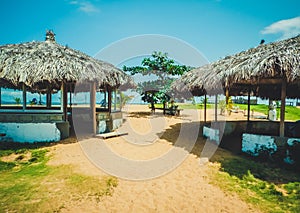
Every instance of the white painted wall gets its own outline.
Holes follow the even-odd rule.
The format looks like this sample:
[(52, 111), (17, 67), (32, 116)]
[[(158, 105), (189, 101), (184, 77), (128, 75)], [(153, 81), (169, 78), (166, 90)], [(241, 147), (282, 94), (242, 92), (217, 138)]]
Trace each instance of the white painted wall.
[(261, 135), (249, 134), (245, 133), (243, 134), (242, 143), (242, 151), (254, 156), (258, 156), (259, 155), (259, 151), (266, 149), (268, 149), (270, 154), (271, 154), (277, 151), (277, 146), (274, 141), (274, 138), (270, 136)]
[(122, 125), (123, 121), (123, 119), (114, 119), (113, 122), (113, 130), (117, 129), (118, 128)]
[(219, 144), (220, 141), (218, 140), (220, 139), (219, 136), (219, 130), (217, 129), (215, 129), (204, 126), (203, 129), (203, 136), (204, 136), (210, 139), (211, 140), (215, 141)]
[(296, 143), (300, 143), (300, 138), (290, 138), (287, 140), (287, 144), (290, 146), (294, 146)]
[[(290, 154), (290, 151), (287, 147), (286, 153), (286, 157), (284, 158), (284, 162), (288, 163), (289, 164), (294, 164), (295, 162), (295, 161)], [(288, 146), (291, 147), (292, 147), (298, 143), (300, 143), (300, 138), (289, 138), (287, 141)]]
[(5, 134), (5, 136), (0, 136), (0, 140), (5, 141), (5, 140), (9, 141), (18, 142), (27, 142), (31, 143), (36, 142), (44, 142), (59, 141), (61, 138), (61, 134), (55, 123), (1, 123), (0, 126), (0, 134)]
[(107, 127), (106, 122), (105, 120), (100, 120), (98, 126), (98, 133), (100, 134), (106, 132)]

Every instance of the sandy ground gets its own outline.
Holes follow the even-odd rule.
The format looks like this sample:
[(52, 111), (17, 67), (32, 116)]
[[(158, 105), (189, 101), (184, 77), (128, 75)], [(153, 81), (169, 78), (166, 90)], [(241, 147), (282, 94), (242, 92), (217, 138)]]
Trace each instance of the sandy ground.
[[(210, 183), (210, 171), (212, 164), (202, 157), (200, 162), (201, 153), (197, 154), (187, 152), (186, 145), (191, 141), (186, 141), (182, 144), (173, 145), (179, 136), (179, 131), (183, 128), (180, 124), (192, 125), (195, 120), (199, 119), (199, 115), (191, 116), (193, 110), (183, 110), (181, 117), (163, 116), (159, 111), (154, 115), (150, 114), (147, 106), (137, 106), (126, 107), (125, 117), (126, 121), (119, 131), (128, 131), (128, 135), (104, 140), (97, 138), (86, 139), (77, 143), (67, 144), (60, 144), (51, 148), (52, 158), (48, 164), (54, 165), (71, 164), (77, 172), (88, 175), (99, 176), (107, 175), (104, 170), (120, 178), (112, 196), (103, 197), (100, 202), (85, 200), (75, 203), (69, 202), (61, 212), (245, 212), (259, 212), (240, 199), (237, 195), (225, 192)], [(138, 164), (137, 170), (127, 170), (121, 167), (133, 163), (141, 162), (145, 166), (141, 169)], [(243, 113), (234, 113), (226, 119), (246, 119)], [(112, 157), (101, 151), (109, 149), (117, 158)], [(172, 159), (163, 159), (174, 150)], [(148, 168), (146, 163), (158, 160)], [(101, 167), (101, 160), (108, 163)], [(210, 112), (209, 119), (214, 116)], [(193, 135), (193, 127), (189, 126)], [(113, 163), (108, 159), (114, 159)], [(134, 178), (140, 180), (129, 180)]]

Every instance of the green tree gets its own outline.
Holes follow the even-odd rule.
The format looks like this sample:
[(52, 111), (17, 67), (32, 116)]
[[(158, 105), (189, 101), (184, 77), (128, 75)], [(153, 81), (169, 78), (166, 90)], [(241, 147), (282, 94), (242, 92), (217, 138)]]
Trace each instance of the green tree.
[(133, 97), (134, 96), (129, 96), (125, 94), (122, 92), (120, 93), (121, 97), (121, 107), (124, 107), (126, 103), (128, 103)]
[(131, 75), (140, 74), (144, 76), (149, 75), (154, 75), (158, 78), (155, 80), (143, 82), (138, 84), (137, 90), (142, 96), (142, 100), (146, 102), (151, 103), (152, 110), (154, 110), (154, 103), (160, 102), (164, 102), (169, 101), (171, 95), (168, 95), (170, 86), (173, 80), (172, 76), (181, 75), (186, 72), (192, 69), (192, 67), (181, 65), (175, 64), (174, 60), (168, 57), (167, 53), (158, 52), (154, 51), (151, 56), (152, 57), (142, 59), (141, 66), (136, 66), (130, 67), (124, 66), (123, 69), (125, 72), (129, 72)]

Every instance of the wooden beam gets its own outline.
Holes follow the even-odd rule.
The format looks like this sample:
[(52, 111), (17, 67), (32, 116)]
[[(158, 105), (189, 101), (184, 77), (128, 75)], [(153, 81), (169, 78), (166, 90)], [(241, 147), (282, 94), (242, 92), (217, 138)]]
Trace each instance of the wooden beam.
[(69, 83), (69, 106), (71, 110), (72, 108), (72, 83)]
[(284, 137), (284, 133), (285, 131), (284, 127), (285, 113), (285, 107), (286, 91), (287, 81), (285, 77), (282, 79), (281, 96), (281, 100), (280, 117), (280, 128), (279, 135), (280, 137)]
[(97, 128), (96, 113), (96, 82), (92, 82), (90, 85), (90, 106), (91, 110), (92, 126), (92, 130), (94, 135), (96, 135)]
[(204, 98), (204, 123), (206, 123), (207, 119), (207, 96), (205, 93)]
[(116, 111), (117, 105), (117, 92), (115, 88), (114, 90), (114, 111)]
[(108, 91), (108, 109), (109, 113), (111, 113), (112, 103), (112, 89), (110, 87), (106, 87), (108, 88), (107, 93)]
[(248, 89), (248, 95), (247, 106), (248, 104), (247, 109), (247, 121), (250, 121), (250, 91), (251, 91), (249, 87)]
[(52, 100), (51, 90), (48, 84), (47, 88), (46, 101), (46, 106), (47, 108), (51, 108), (51, 104)]
[(217, 104), (218, 100), (218, 96), (216, 93), (215, 98), (215, 120), (217, 123), (217, 106), (218, 102)]
[(229, 89), (226, 85), (225, 91), (226, 101), (226, 105), (228, 105), (229, 99)]
[(22, 86), (23, 96), (23, 110), (26, 110), (26, 104), (27, 100), (26, 93), (26, 86), (23, 82)]
[(61, 89), (61, 109), (63, 112), (63, 120), (66, 121), (67, 121), (67, 92), (66, 83), (64, 82), (62, 82)]

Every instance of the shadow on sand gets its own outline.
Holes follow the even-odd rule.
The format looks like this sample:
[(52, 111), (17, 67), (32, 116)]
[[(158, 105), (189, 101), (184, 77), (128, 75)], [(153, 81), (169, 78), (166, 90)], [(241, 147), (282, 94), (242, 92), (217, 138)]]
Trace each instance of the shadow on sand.
[[(276, 163), (268, 160), (251, 157), (241, 152), (241, 139), (237, 138), (227, 137), (223, 137), (219, 147), (215, 142), (210, 141), (202, 136), (202, 131), (203, 123), (193, 122), (189, 123), (179, 123), (171, 126), (166, 130), (161, 132), (161, 139), (165, 139), (174, 145), (182, 148), (197, 156), (199, 159), (203, 157), (208, 157), (211, 162), (218, 162), (221, 166), (221, 170), (239, 178), (242, 178), (247, 175), (249, 170), (256, 178), (274, 183), (286, 183), (300, 180), (300, 172), (296, 167), (286, 168), (286, 165)], [(194, 147), (190, 150), (190, 145), (191, 141), (185, 141), (182, 143), (175, 143), (174, 138), (178, 138), (182, 125), (186, 125), (185, 128), (193, 128), (193, 126), (198, 125), (199, 127), (199, 133)]]

